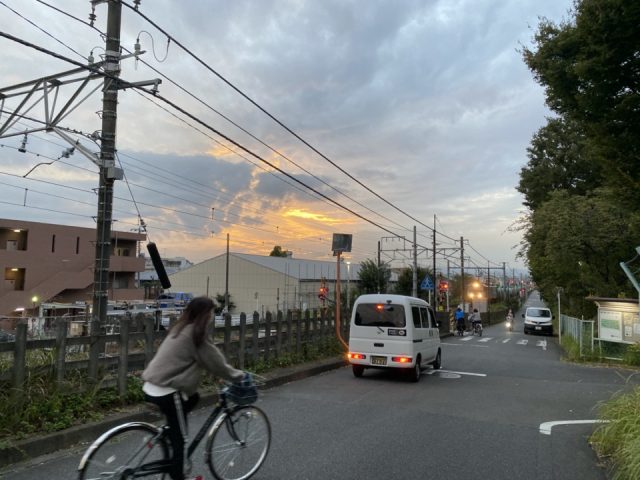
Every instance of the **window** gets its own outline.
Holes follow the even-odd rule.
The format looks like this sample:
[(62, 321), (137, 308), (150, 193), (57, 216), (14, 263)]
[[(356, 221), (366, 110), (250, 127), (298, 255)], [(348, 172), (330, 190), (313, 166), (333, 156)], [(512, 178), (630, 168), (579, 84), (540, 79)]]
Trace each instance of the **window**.
[(359, 304), (356, 309), (355, 324), (359, 326), (371, 326), (376, 327), (380, 326), (393, 327), (405, 327), (405, 313), (403, 305), (385, 304)]
[(421, 321), (420, 308), (415, 306), (412, 306), (412, 311), (413, 323), (415, 328), (421, 328)]

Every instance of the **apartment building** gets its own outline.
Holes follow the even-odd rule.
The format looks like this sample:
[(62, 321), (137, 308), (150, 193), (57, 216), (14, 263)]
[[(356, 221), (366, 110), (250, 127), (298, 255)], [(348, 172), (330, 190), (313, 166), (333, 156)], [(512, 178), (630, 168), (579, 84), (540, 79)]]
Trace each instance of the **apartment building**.
[[(96, 229), (89, 228), (5, 219), (0, 219), (0, 272), (4, 273), (0, 287), (0, 315), (15, 316), (24, 311), (33, 316), (43, 302), (73, 303), (78, 302), (92, 303), (94, 274)], [(109, 300), (143, 300), (143, 289), (136, 288), (136, 273), (145, 271), (145, 260), (137, 256), (138, 242), (146, 240), (146, 235), (132, 232), (112, 231), (110, 249)]]

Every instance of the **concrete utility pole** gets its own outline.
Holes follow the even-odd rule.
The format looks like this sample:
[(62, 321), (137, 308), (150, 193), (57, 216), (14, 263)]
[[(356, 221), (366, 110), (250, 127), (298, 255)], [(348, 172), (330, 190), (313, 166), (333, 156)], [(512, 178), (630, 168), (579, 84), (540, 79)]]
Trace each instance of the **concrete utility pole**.
[(461, 276), (461, 286), (462, 308), (465, 312), (465, 289), (464, 266), (464, 243), (462, 235), (460, 238), (460, 244)]
[[(120, 41), (121, 19), (121, 2), (113, 0), (108, 0), (108, 10), (104, 72), (111, 76), (104, 78), (102, 121), (98, 199), (96, 249), (94, 276), (93, 309), (92, 314), (91, 336), (95, 338), (99, 333), (100, 325), (106, 321), (111, 247), (110, 243), (112, 218), (113, 194), (113, 188), (117, 173), (115, 166), (118, 84), (117, 80), (110, 77), (118, 77), (120, 73)], [(90, 351), (95, 357), (99, 352), (95, 348)], [(97, 369), (97, 361), (91, 361), (90, 365)], [(89, 372), (90, 378), (96, 378), (96, 372)]]
[(436, 216), (434, 213), (433, 242), (433, 276), (432, 274), (433, 281), (433, 285), (434, 301), (433, 305), (436, 311), (438, 310), (438, 296), (436, 293), (436, 287), (437, 283), (436, 274)]
[(418, 269), (417, 262), (417, 230), (415, 225), (413, 231), (413, 261), (412, 284), (412, 296), (417, 298), (417, 267)]

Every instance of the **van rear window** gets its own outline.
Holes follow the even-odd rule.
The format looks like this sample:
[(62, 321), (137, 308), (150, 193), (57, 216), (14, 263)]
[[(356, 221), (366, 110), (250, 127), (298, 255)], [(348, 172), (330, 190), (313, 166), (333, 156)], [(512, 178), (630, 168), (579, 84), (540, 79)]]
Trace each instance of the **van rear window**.
[(405, 327), (405, 313), (403, 305), (393, 304), (359, 304), (356, 309), (355, 320), (355, 325), (362, 326), (383, 327)]

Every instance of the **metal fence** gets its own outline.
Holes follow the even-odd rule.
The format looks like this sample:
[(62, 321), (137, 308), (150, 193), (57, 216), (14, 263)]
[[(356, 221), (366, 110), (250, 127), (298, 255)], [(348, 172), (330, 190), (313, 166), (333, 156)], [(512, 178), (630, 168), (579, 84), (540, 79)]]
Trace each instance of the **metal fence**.
[[(83, 372), (94, 381), (108, 376), (117, 384), (120, 394), (125, 395), (128, 372), (142, 370), (150, 361), (166, 333), (157, 315), (150, 313), (139, 313), (111, 319), (96, 332), (88, 331), (88, 319), (61, 317), (53, 319), (35, 335), (31, 325), (27, 321), (17, 324), (13, 341), (0, 342), (0, 382), (10, 386), (18, 393), (28, 377), (38, 373), (51, 375), (55, 381), (62, 383), (71, 372)], [(261, 361), (268, 362), (286, 354), (303, 355), (313, 348), (321, 348), (335, 337), (335, 320), (332, 312), (327, 310), (279, 312), (275, 315), (267, 312), (263, 319), (256, 312), (251, 318), (242, 313), (237, 320), (229, 315), (225, 316), (223, 325), (217, 321), (211, 323), (211, 334), (215, 342), (224, 352), (229, 361), (242, 369)], [(341, 335), (346, 338), (348, 331), (348, 321), (341, 324)], [(170, 322), (175, 321), (177, 317), (171, 315)]]
[(580, 357), (589, 356), (593, 356), (594, 352), (595, 326), (595, 320), (579, 319), (562, 314), (561, 313), (559, 322), (560, 342), (562, 342), (562, 338), (566, 336), (570, 337), (575, 340), (579, 347), (579, 351)]

